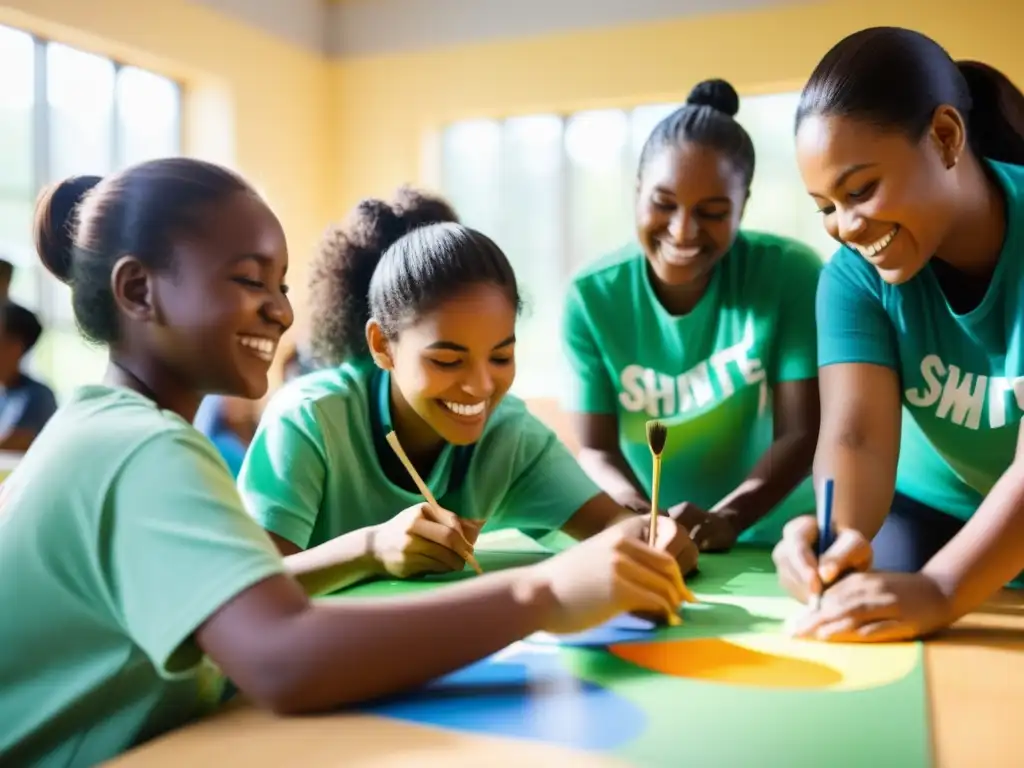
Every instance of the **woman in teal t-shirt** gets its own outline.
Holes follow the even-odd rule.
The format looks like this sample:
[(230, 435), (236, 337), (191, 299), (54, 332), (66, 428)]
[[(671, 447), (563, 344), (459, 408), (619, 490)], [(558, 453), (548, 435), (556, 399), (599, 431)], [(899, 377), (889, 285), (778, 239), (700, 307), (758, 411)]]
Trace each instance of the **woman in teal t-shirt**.
[[(251, 512), (287, 555), (332, 542), (335, 550), (350, 548), (353, 578), (383, 573), (401, 577), (463, 569), (469, 549), (425, 510), (419, 489), (385, 438), (393, 429), (406, 454), (441, 506), (456, 513), (470, 549), (480, 530), (518, 529), (537, 534), (561, 530), (581, 540), (634, 513), (619, 506), (589, 479), (557, 437), (508, 392), (515, 375), (515, 328), (520, 301), (515, 274), (503, 252), (485, 235), (454, 223), (455, 213), (443, 201), (406, 189), (395, 202), (364, 200), (345, 223), (329, 231), (314, 269), (312, 288), (314, 341), (319, 354), (334, 365), (290, 382), (269, 403), (243, 464), (238, 484)], [(671, 545), (683, 568), (692, 569), (697, 553), (684, 535)]]
[(581, 463), (600, 486), (624, 505), (642, 509), (650, 504), (651, 464), (644, 423), (659, 418), (668, 428), (659, 499), (690, 531), (701, 549), (725, 550), (738, 540), (775, 545), (786, 520), (813, 509), (813, 494), (808, 479), (817, 432), (818, 412), (814, 297), (822, 260), (805, 246), (783, 237), (739, 230), (756, 160), (750, 136), (734, 119), (739, 97), (730, 85), (717, 79), (696, 85), (686, 104), (660, 122), (646, 141), (639, 164), (636, 201), (636, 242), (585, 268), (572, 282), (565, 311), (564, 338), (574, 377), (569, 408), (576, 412)]
[[(866, 29), (841, 40), (819, 63), (802, 93), (797, 119), (798, 160), (807, 189), (823, 214), (825, 228), (841, 245), (822, 275), (817, 304), (821, 374), (822, 426), (815, 466), (819, 481), (833, 477), (835, 542), (819, 563), (810, 551), (819, 529), (811, 517), (792, 522), (776, 553), (783, 584), (801, 600), (828, 584), (819, 611), (809, 613), (796, 632), (835, 641), (904, 639), (931, 633), (977, 607), (1024, 568), (1024, 475), (1018, 448), (1024, 403), (1024, 96), (999, 72), (976, 62), (955, 63), (935, 41), (905, 28)], [(876, 572), (835, 577), (873, 567)]]

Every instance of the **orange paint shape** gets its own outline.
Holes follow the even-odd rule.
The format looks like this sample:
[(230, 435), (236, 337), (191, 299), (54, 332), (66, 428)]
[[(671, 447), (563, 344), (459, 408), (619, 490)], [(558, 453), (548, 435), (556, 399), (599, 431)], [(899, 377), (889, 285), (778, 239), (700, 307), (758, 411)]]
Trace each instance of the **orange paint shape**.
[(811, 689), (833, 687), (843, 681), (843, 673), (821, 662), (766, 652), (718, 638), (699, 638), (699, 639), (617, 644), (609, 647), (610, 652), (622, 659), (643, 668), (660, 674), (748, 686)]

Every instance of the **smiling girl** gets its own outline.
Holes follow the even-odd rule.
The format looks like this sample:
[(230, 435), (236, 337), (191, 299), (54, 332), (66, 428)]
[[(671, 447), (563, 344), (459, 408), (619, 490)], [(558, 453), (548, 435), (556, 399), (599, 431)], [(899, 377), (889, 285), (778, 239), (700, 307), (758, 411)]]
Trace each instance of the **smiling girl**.
[(602, 488), (625, 506), (646, 509), (651, 488), (651, 465), (644, 424), (651, 418), (661, 419), (669, 429), (661, 482), (661, 497), (703, 550), (725, 550), (738, 541), (775, 545), (787, 520), (813, 508), (813, 494), (807, 481), (818, 428), (817, 374), (813, 304), (821, 261), (809, 248), (786, 238), (739, 229), (754, 172), (755, 156), (751, 137), (734, 118), (740, 102), (730, 84), (717, 80), (696, 85), (686, 104), (657, 124), (641, 153), (636, 188), (636, 241), (581, 271), (571, 286), (565, 311), (564, 343), (575, 374), (570, 409), (575, 411), (581, 463)]
[(808, 616), (797, 632), (838, 641), (906, 639), (940, 629), (979, 605), (1024, 568), (1024, 464), (1021, 452), (1024, 358), (1024, 95), (998, 71), (977, 62), (954, 62), (937, 42), (908, 29), (885, 27), (862, 30), (842, 40), (822, 59), (802, 92), (797, 119), (796, 142), (801, 174), (829, 232), (841, 245), (824, 271), (817, 301), (823, 423), (814, 470), (818, 477), (834, 476), (836, 542), (819, 564), (810, 549), (819, 532), (812, 517), (793, 521), (775, 554), (784, 585), (802, 600), (845, 571), (876, 571), (848, 576), (826, 589), (821, 610)]
[[(326, 710), (398, 692), (474, 662), (538, 630), (571, 632), (600, 623), (623, 611), (675, 612), (684, 590), (675, 560), (644, 543), (644, 520), (635, 517), (539, 565), (505, 571), (408, 599), (311, 602), (306, 593), (329, 588), (346, 573), (331, 547), (283, 561), (265, 532), (246, 513), (225, 463), (191, 423), (201, 399), (211, 393), (255, 399), (264, 395), (277, 341), (293, 321), (284, 283), (288, 257), (279, 220), (244, 180), (223, 168), (194, 160), (168, 159), (137, 165), (107, 179), (72, 178), (45, 191), (38, 204), (36, 241), (44, 265), (71, 287), (75, 316), (83, 333), (111, 350), (105, 382), (77, 390), (52, 418), (3, 486), (0, 511), (0, 764), (48, 767), (95, 766), (138, 744), (188, 721), (217, 702), (222, 680), (205, 655), (251, 700), (282, 713)], [(674, 523), (666, 520), (664, 537), (675, 536)]]
[[(270, 401), (247, 456), (238, 482), (248, 507), (287, 555), (328, 543), (350, 551), (351, 580), (387, 573), (401, 577), (462, 569), (480, 530), (522, 529), (537, 533), (560, 530), (582, 540), (635, 513), (623, 509), (592, 483), (557, 437), (508, 392), (515, 377), (515, 327), (521, 301), (515, 275), (504, 253), (485, 235), (454, 223), (455, 215), (446, 202), (405, 189), (393, 203), (370, 199), (359, 204), (348, 220), (328, 233), (313, 273), (313, 325), (317, 348), (333, 365), (291, 383)], [(392, 430), (440, 504), (461, 518), (461, 532), (432, 519), (412, 479), (384, 438)], [(692, 568), (697, 554), (684, 535), (671, 545), (684, 570)]]

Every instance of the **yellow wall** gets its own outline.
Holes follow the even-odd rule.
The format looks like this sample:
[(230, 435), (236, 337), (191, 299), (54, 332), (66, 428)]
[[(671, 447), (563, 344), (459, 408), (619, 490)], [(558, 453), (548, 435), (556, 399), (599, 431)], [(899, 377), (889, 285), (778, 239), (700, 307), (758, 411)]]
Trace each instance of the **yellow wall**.
[(281, 218), (289, 238), (298, 309), (306, 285), (303, 266), (326, 221), (335, 214), (336, 165), (333, 155), (330, 67), (317, 56), (205, 8), (176, 0), (0, 0), (0, 22), (159, 71), (185, 84), (188, 96), (185, 108), (186, 151), (236, 167), (260, 188)]
[(744, 94), (798, 89), (827, 48), (854, 29), (883, 24), (912, 27), (936, 38), (957, 58), (980, 58), (1002, 69), (1015, 81), (1024, 85), (1024, 56), (1019, 39), (1024, 7), (1019, 0), (974, 0), (970, 3), (915, 0), (838, 0), (763, 10), (471, 46), (414, 54), (347, 60), (334, 65), (335, 109), (340, 130), (335, 139), (339, 171), (337, 193), (340, 207), (347, 207), (363, 195), (384, 193), (402, 181), (437, 182), (428, 149), (432, 133), (444, 122), (470, 117), (529, 113), (544, 110), (569, 111), (586, 108), (683, 99), (693, 83), (708, 77), (725, 77)]

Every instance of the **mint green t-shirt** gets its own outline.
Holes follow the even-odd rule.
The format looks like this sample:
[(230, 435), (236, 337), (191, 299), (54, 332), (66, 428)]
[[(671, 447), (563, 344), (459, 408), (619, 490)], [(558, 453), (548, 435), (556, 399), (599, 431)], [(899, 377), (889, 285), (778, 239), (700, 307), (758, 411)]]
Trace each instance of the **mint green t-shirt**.
[[(314, 547), (342, 534), (387, 521), (406, 508), (423, 501), (420, 495), (397, 486), (384, 474), (378, 457), (392, 452), (385, 440), (390, 421), (389, 375), (370, 364), (348, 364), (311, 373), (288, 384), (272, 397), (250, 446), (239, 477), (239, 486), (248, 509), (263, 527), (303, 548)], [(472, 449), (446, 445), (425, 482), (442, 506), (467, 519), (487, 521), (482, 530), (518, 529), (537, 534), (559, 530), (581, 506), (600, 492), (553, 432), (536, 419), (518, 398), (507, 394), (488, 420), (482, 436)]]
[(283, 571), (283, 564), (267, 534), (246, 514), (224, 462), (205, 438), (178, 416), (158, 409), (151, 401), (126, 389), (92, 386), (78, 390), (52, 418), (0, 491), (0, 764), (49, 767), (92, 766), (200, 715), (218, 700), (223, 680), (190, 637), (213, 612), (254, 583)]
[(821, 365), (868, 363), (889, 367), (900, 375), (903, 405), (903, 426), (896, 489), (914, 500), (966, 521), (1014, 459), (1019, 424), (1024, 408), (1024, 167), (991, 162), (990, 166), (1006, 195), (1007, 232), (992, 280), (982, 302), (968, 313), (958, 314), (949, 306), (930, 265), (903, 285), (886, 285), (869, 263), (847, 247), (838, 250), (823, 273), (817, 306)]
[[(780, 382), (817, 378), (814, 298), (822, 261), (811, 249), (784, 237), (743, 231), (713, 271), (706, 293), (688, 315), (672, 316), (655, 296), (643, 252), (633, 243), (586, 268), (573, 280), (565, 307), (563, 336), (574, 379), (567, 407), (576, 412), (617, 415), (622, 453), (649, 496), (653, 463), (646, 439), (646, 422), (658, 418), (669, 428), (663, 459), (659, 506), (668, 507), (687, 500), (708, 509), (740, 485), (773, 441), (773, 388)], [(809, 478), (740, 538), (744, 542), (774, 544), (789, 518), (814, 510), (813, 484)]]

